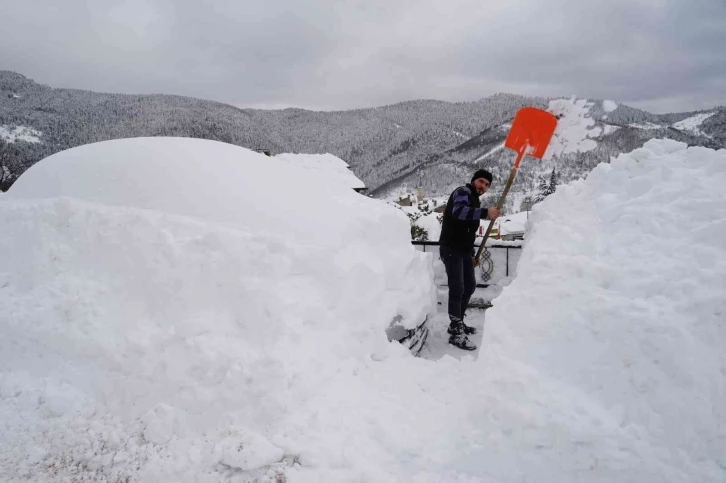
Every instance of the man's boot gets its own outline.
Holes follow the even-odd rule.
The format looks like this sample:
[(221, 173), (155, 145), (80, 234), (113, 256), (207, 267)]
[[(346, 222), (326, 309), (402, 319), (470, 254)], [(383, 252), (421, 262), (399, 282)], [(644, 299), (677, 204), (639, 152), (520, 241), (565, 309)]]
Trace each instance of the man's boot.
[(451, 322), (447, 331), (450, 335), (449, 339), (449, 343), (463, 350), (474, 350), (478, 347), (470, 341), (464, 331), (464, 325), (461, 319), (454, 317), (450, 317)]
[(470, 326), (464, 323), (462, 317), (462, 322), (464, 334), (468, 335), (472, 335), (477, 333), (477, 331), (476, 327)]

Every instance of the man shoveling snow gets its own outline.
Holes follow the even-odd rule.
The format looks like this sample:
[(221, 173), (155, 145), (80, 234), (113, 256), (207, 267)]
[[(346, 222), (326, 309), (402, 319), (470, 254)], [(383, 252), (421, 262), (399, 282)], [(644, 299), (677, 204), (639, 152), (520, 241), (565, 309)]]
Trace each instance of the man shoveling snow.
[(497, 207), (481, 208), (479, 199), (491, 186), (492, 174), (480, 168), (473, 176), (470, 183), (459, 187), (450, 195), (443, 218), (440, 240), (440, 256), (446, 268), (449, 289), (448, 310), (450, 325), (448, 329), (449, 343), (464, 350), (475, 350), (477, 346), (468, 339), (468, 335), (475, 333), (476, 329), (465, 324), (463, 320), (470, 299), (476, 287), (474, 268), (473, 247), (481, 219), (495, 220), (501, 213)]

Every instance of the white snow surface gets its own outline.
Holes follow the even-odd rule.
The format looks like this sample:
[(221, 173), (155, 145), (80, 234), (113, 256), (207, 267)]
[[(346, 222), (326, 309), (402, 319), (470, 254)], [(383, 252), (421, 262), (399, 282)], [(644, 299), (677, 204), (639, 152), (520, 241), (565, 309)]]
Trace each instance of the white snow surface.
[(500, 410), (515, 415), (516, 424), (498, 424), (510, 418), (494, 410), (499, 423), (479, 428), (493, 442), (500, 433), (506, 445), (486, 444), (465, 460), (503, 469), (497, 474), (536, 481), (711, 482), (726, 480), (726, 312), (726, 195), (722, 188), (726, 180), (726, 152), (693, 147), (670, 140), (656, 140), (598, 167), (585, 179), (566, 185), (534, 208), (517, 277), (495, 302), (487, 317), (480, 366), (489, 374), (510, 373), (510, 379), (520, 381), (520, 390), (496, 395), (510, 404)]
[(365, 188), (365, 184), (349, 169), (349, 165), (343, 160), (329, 153), (323, 154), (303, 154), (283, 153), (275, 156), (276, 160), (293, 165), (303, 169), (316, 172), (319, 176), (329, 180), (331, 183), (339, 183), (350, 188), (355, 189)]
[(497, 152), (502, 150), (505, 146), (505, 143), (501, 143), (490, 150), (473, 161), (477, 162), (482, 160)]
[(40, 137), (42, 134), (41, 132), (32, 128), (25, 126), (16, 126), (0, 125), (0, 138), (10, 143), (14, 143), (18, 141), (23, 141), (31, 143), (37, 143), (41, 142)]
[(577, 99), (573, 97), (569, 99), (559, 99), (550, 101), (548, 111), (556, 115), (561, 116), (558, 120), (557, 126), (552, 139), (543, 158), (545, 160), (571, 153), (591, 151), (597, 147), (597, 142), (593, 138), (599, 137), (604, 133), (601, 127), (595, 127), (595, 121), (592, 117), (591, 110), (594, 104), (586, 99)]
[(695, 134), (707, 136), (700, 128), (701, 124), (706, 120), (716, 114), (715, 110), (712, 112), (704, 113), (700, 113), (678, 122), (673, 124), (674, 128), (681, 130), (689, 131)]
[(421, 216), (418, 220), (417, 219), (415, 224), (427, 230), (428, 236), (428, 241), (438, 241), (440, 237), (441, 231), (441, 224), (440, 220), (443, 216), (443, 214), (437, 213), (432, 212)]
[[(195, 139), (143, 138), (99, 143), (61, 152), (36, 164), (20, 177), (0, 202), (0, 259), (0, 369), (0, 481), (59, 481), (61, 477), (92, 478), (92, 472), (112, 478), (152, 481), (217, 481), (238, 474), (251, 477), (283, 463), (285, 454), (322, 474), (338, 467), (360, 469), (365, 459), (393, 458), (381, 446), (366, 450), (378, 437), (373, 412), (385, 401), (386, 379), (368, 388), (363, 381), (390, 367), (381, 361), (397, 358), (410, 365), (410, 354), (397, 343), (389, 343), (384, 332), (393, 318), (401, 315), (404, 326), (417, 326), (434, 309), (436, 293), (429, 259), (411, 246), (408, 218), (399, 211), (310, 172), (236, 146)], [(345, 441), (352, 437), (364, 450), (348, 454)], [(369, 403), (368, 416), (357, 405)], [(360, 424), (354, 413), (374, 424)]]
[(647, 122), (642, 124), (634, 123), (629, 124), (629, 126), (641, 129), (648, 130), (654, 130), (663, 129), (667, 127), (667, 126), (656, 124), (651, 122)]
[[(516, 233), (524, 233), (525, 231), (528, 220), (528, 213), (525, 211), (501, 216), (496, 220), (495, 225), (498, 229), (500, 234), (504, 235)], [(488, 225), (489, 222), (484, 222)]]
[(619, 126), (611, 125), (607, 125), (603, 126), (603, 136), (611, 134), (620, 129), (620, 127)]
[[(726, 480), (726, 370), (723, 301), (726, 297), (726, 151), (692, 148), (673, 141), (650, 141), (642, 148), (597, 167), (586, 179), (561, 187), (530, 213), (530, 228), (515, 278), (487, 310), (480, 352), (460, 358), (416, 359), (382, 334), (393, 313), (419, 318), (431, 307), (431, 254), (412, 253), (407, 217), (401, 211), (299, 170), (291, 185), (279, 174), (293, 170), (257, 153), (211, 141), (155, 139), (105, 142), (60, 153), (30, 168), (0, 201), (0, 332), (0, 481), (279, 482), (629, 482), (710, 482)], [(298, 220), (275, 224), (287, 214)], [(298, 190), (300, 182), (316, 189)]]

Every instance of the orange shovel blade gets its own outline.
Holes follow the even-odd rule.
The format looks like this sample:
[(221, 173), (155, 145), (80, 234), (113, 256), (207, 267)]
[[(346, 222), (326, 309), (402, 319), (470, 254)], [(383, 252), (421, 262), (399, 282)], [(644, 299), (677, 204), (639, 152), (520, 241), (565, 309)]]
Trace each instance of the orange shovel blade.
[(552, 114), (546, 111), (532, 107), (524, 107), (518, 111), (514, 119), (511, 129), (505, 142), (505, 146), (515, 151), (519, 154), (518, 158), (528, 155), (541, 159), (545, 152), (554, 133), (557, 123), (557, 118)]

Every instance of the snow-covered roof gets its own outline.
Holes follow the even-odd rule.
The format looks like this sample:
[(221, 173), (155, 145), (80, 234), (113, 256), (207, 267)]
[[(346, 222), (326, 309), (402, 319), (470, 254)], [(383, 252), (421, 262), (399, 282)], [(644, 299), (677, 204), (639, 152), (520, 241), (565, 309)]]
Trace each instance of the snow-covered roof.
[(524, 233), (529, 216), (527, 212), (520, 212), (501, 216), (496, 220), (495, 225), (499, 230), (500, 235), (515, 234)]
[(350, 169), (348, 164), (343, 160), (329, 153), (323, 154), (301, 154), (284, 153), (273, 156), (276, 160), (294, 165), (300, 168), (311, 172), (333, 183), (339, 183), (353, 189), (364, 189), (365, 185)]
[[(596, 167), (585, 179), (561, 186), (530, 212), (531, 225), (515, 277), (487, 313), (483, 354), (478, 360), (482, 373), (507, 375), (508, 381), (526, 377), (536, 388), (521, 380), (525, 400), (538, 393), (538, 403), (524, 403), (533, 420), (562, 422), (569, 416), (578, 436), (561, 446), (565, 468), (543, 477), (541, 470), (555, 453), (540, 454), (538, 437), (553, 433), (539, 433), (522, 446), (514, 444), (496, 454), (538, 454), (542, 457), (516, 470), (539, 481), (566, 481), (574, 476), (579, 458), (597, 458), (584, 480), (666, 481), (679, 472), (687, 481), (711, 481), (726, 478), (724, 467), (717, 462), (726, 451), (726, 427), (718, 422), (726, 419), (726, 400), (723, 393), (713, 389), (723, 382), (725, 329), (723, 305), (726, 288), (726, 150), (716, 151), (667, 140), (651, 140), (639, 149)], [(609, 451), (620, 444), (646, 450), (636, 457)], [(468, 461), (485, 461), (494, 444), (470, 453)], [(688, 230), (674, 220), (687, 220)], [(690, 455), (683, 459), (671, 457), (675, 454)]]

